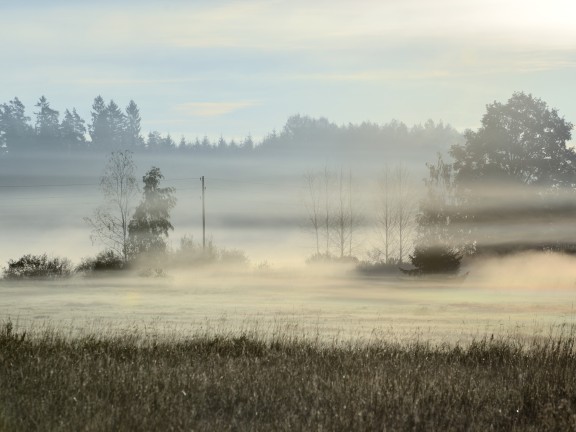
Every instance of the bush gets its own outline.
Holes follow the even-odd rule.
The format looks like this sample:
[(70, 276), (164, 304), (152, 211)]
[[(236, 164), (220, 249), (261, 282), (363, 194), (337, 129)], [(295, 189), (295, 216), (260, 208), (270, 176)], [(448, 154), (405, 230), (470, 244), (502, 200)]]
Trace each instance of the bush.
[(359, 262), (356, 268), (357, 273), (364, 275), (388, 275), (392, 276), (401, 274), (399, 264), (401, 264), (397, 258), (391, 257), (389, 256), (387, 261), (385, 254), (380, 250), (375, 248), (366, 252), (367, 258)]
[(353, 256), (339, 256), (333, 255), (329, 253), (318, 253), (311, 256), (306, 260), (306, 264), (312, 265), (319, 264), (358, 264), (359, 260)]
[(86, 273), (97, 272), (105, 272), (122, 270), (126, 267), (123, 259), (111, 250), (109, 250), (100, 252), (95, 258), (84, 258), (80, 264), (75, 268), (76, 272), (82, 272)]
[(411, 270), (403, 270), (405, 273), (413, 275), (432, 274), (453, 274), (459, 271), (462, 256), (456, 249), (445, 246), (418, 246), (410, 257), (411, 262), (415, 269)]
[(72, 263), (66, 258), (62, 258), (56, 257), (52, 258), (48, 258), (47, 254), (37, 255), (28, 254), (23, 256), (18, 261), (8, 260), (8, 267), (4, 268), (4, 278), (9, 279), (46, 278), (57, 278), (70, 276), (72, 272)]
[(184, 236), (180, 241), (180, 248), (171, 254), (171, 264), (186, 267), (195, 267), (209, 265), (219, 265), (239, 267), (247, 267), (249, 263), (249, 259), (243, 251), (236, 249), (229, 249), (216, 247), (211, 239), (208, 241), (205, 248), (199, 242), (195, 242), (191, 236)]
[(397, 275), (401, 274), (399, 267), (397, 263), (390, 263), (388, 264), (384, 262), (361, 261), (357, 266), (356, 269), (357, 272), (364, 275)]

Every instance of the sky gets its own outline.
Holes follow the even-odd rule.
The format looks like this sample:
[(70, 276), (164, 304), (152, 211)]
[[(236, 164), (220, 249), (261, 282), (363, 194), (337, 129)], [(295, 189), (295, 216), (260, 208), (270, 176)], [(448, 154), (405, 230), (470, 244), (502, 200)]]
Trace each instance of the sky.
[(34, 105), (43, 94), (58, 111), (75, 108), (88, 123), (93, 99), (98, 95), (125, 108), (132, 98), (141, 110), (143, 134), (153, 130), (179, 137), (243, 138), (249, 134), (258, 139), (275, 130), (280, 131), (289, 116), (296, 114), (327, 118), (337, 124), (399, 120), (411, 125), (431, 120), (447, 122), (459, 130), (478, 128), (487, 104), (497, 101), (505, 102), (515, 91), (524, 91), (542, 99), (568, 120), (576, 123), (576, 4), (571, 0), (334, 0), (198, 1), (160, 0), (79, 2), (70, 0), (31, 0), (19, 2), (0, 0), (0, 104), (17, 97), (26, 105), (28, 114), (33, 116)]

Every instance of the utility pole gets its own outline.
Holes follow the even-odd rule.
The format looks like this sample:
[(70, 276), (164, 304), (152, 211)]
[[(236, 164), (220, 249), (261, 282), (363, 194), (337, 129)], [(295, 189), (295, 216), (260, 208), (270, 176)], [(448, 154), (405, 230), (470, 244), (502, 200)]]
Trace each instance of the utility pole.
[(205, 237), (205, 180), (204, 176), (201, 177), (202, 197), (202, 217), (203, 237), (203, 251), (205, 251), (206, 244)]

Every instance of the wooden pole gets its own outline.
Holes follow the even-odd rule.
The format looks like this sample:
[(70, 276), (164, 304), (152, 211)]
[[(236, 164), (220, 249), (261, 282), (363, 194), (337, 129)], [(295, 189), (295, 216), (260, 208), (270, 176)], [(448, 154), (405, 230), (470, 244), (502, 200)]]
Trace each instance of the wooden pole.
[(201, 177), (202, 191), (202, 217), (203, 237), (203, 251), (205, 251), (206, 244), (205, 227), (205, 180), (204, 176)]

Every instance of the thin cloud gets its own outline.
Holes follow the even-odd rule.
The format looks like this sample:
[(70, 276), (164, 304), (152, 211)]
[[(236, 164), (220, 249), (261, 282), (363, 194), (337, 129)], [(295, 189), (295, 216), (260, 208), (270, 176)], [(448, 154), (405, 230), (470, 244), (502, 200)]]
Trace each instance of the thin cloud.
[(180, 104), (175, 107), (175, 111), (187, 115), (205, 117), (212, 117), (225, 115), (242, 109), (260, 105), (260, 103), (255, 101), (238, 101), (236, 102), (192, 102)]
[[(6, 33), (21, 45), (40, 52), (48, 47), (52, 53), (57, 46), (82, 48), (94, 51), (124, 50), (128, 48), (173, 47), (206, 48), (225, 47), (269, 50), (360, 49), (370, 43), (396, 45), (401, 42), (419, 43), (432, 40), (443, 43), (459, 40), (464, 46), (472, 43), (498, 47), (507, 46), (548, 49), (574, 47), (576, 32), (572, 22), (576, 7), (566, 0), (554, 0), (544, 3), (533, 0), (511, 0), (504, 3), (497, 0), (488, 0), (464, 2), (457, 0), (382, 2), (366, 0), (358, 4), (343, 0), (308, 2), (294, 1), (236, 1), (209, 3), (182, 3), (176, 8), (164, 8), (145, 5), (137, 9), (124, 6), (66, 5), (56, 2), (53, 8), (36, 12), (25, 9), (8, 9), (0, 22)], [(76, 34), (76, 38), (70, 39), (69, 34)], [(80, 19), (69, 19), (75, 15)]]

